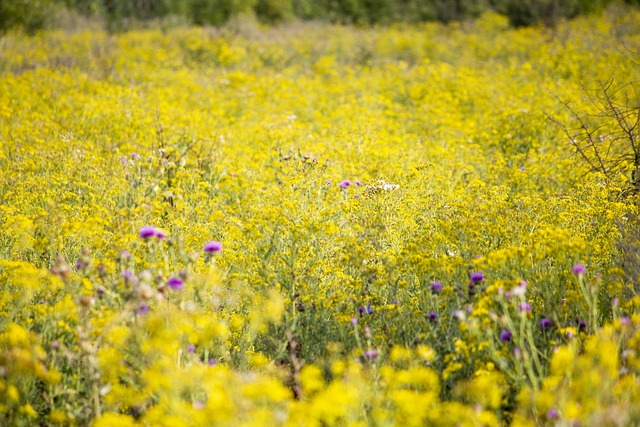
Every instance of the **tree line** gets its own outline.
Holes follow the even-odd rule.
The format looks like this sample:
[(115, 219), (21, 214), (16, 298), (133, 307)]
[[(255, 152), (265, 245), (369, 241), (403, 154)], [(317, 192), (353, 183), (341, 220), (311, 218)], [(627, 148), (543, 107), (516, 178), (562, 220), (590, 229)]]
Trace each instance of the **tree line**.
[(0, 0), (0, 32), (19, 26), (31, 32), (46, 27), (55, 11), (64, 9), (88, 18), (101, 20), (110, 30), (122, 30), (135, 23), (177, 17), (189, 24), (219, 26), (233, 18), (245, 14), (253, 14), (262, 22), (277, 23), (293, 19), (326, 21), (335, 23), (365, 25), (386, 24), (396, 22), (414, 22), (435, 21), (446, 22), (472, 19), (485, 11), (492, 10), (506, 15), (513, 26), (521, 26), (543, 24), (553, 27), (559, 20), (597, 11), (616, 1), (640, 5), (640, 0)]

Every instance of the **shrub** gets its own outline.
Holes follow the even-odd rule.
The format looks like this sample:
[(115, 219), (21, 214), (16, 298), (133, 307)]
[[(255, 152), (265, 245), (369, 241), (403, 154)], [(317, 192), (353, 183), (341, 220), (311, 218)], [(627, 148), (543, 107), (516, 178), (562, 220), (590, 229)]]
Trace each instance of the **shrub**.
[(41, 29), (45, 26), (48, 14), (50, 13), (52, 4), (50, 0), (0, 0), (0, 34), (12, 28), (22, 28), (31, 33)]
[(572, 18), (580, 14), (593, 12), (603, 9), (611, 0), (529, 0), (525, 1), (519, 0), (494, 0), (495, 6), (498, 11), (508, 16), (510, 23), (514, 26), (523, 26), (534, 25), (542, 23), (547, 26), (551, 27), (555, 27), (558, 23), (560, 19)]

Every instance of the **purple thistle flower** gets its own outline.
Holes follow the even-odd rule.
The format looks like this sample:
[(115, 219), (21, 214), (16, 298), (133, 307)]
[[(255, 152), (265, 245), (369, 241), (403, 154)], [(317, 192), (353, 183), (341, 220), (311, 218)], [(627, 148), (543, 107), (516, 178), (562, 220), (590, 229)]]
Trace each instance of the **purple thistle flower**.
[(370, 360), (374, 360), (378, 358), (378, 354), (377, 350), (373, 349), (370, 349), (365, 352), (365, 359)]
[(355, 317), (353, 317), (352, 319), (351, 317), (351, 321), (350, 319), (352, 325), (357, 325), (358, 321), (359, 320)]
[(474, 272), (470, 274), (470, 280), (474, 283), (478, 283), (483, 281), (485, 277), (482, 272)]
[(538, 325), (541, 330), (544, 331), (551, 327), (552, 323), (551, 319), (550, 319), (546, 317), (539, 320)]
[(362, 185), (360, 181), (358, 180), (357, 180), (353, 182), (355, 183), (354, 184), (359, 187), (360, 186)]
[(508, 342), (512, 340), (513, 335), (511, 331), (505, 328), (503, 328), (500, 333), (500, 340), (503, 342)]
[(157, 229), (155, 231), (155, 237), (160, 240), (161, 240), (167, 237), (164, 231)]
[(586, 274), (586, 267), (582, 264), (575, 264), (572, 270), (574, 275), (578, 276)]
[(581, 331), (586, 329), (586, 322), (584, 320), (580, 320), (577, 322), (578, 328), (578, 330)]
[(531, 307), (530, 303), (526, 302), (521, 302), (520, 304), (519, 302), (518, 308), (520, 312), (529, 312), (531, 311)]
[(205, 253), (216, 253), (221, 251), (222, 250), (222, 246), (221, 242), (217, 241), (210, 241), (206, 243), (205, 242), (204, 249)]
[(182, 290), (184, 287), (184, 283), (180, 278), (174, 277), (168, 278), (167, 285), (172, 288), (170, 289), (177, 290)]
[(442, 283), (435, 281), (431, 283), (431, 288), (432, 292), (438, 294), (442, 292), (443, 288), (443, 287)]
[(156, 234), (156, 230), (154, 227), (150, 226), (145, 226), (140, 229), (139, 233), (139, 237), (143, 238), (143, 239), (147, 240), (155, 236)]
[(145, 303), (140, 303), (140, 304), (139, 308), (135, 310), (135, 314), (140, 315), (144, 315), (148, 313), (150, 309), (150, 307)]
[(187, 349), (189, 353), (195, 353), (195, 345), (193, 344), (189, 344), (188, 348)]
[(350, 186), (351, 184), (349, 180), (343, 180), (339, 185), (340, 188), (344, 189)]
[(557, 410), (556, 410), (552, 408), (546, 413), (546, 417), (551, 420), (555, 420), (559, 418), (559, 414), (558, 414)]
[(208, 361), (208, 365), (211, 366), (215, 366), (216, 364), (216, 360), (214, 359), (209, 359)]

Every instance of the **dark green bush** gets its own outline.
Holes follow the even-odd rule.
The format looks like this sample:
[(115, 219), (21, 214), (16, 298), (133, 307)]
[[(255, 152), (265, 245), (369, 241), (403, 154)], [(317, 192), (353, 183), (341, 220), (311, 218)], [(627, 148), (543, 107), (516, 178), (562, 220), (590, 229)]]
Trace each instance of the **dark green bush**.
[(220, 25), (226, 22), (231, 18), (240, 14), (252, 11), (256, 3), (256, 0), (187, 0), (189, 5), (189, 18), (194, 24), (201, 25)]
[(0, 33), (3, 33), (12, 28), (22, 28), (31, 33), (43, 28), (46, 24), (46, 20), (52, 5), (50, 0), (0, 0)]
[(534, 25), (542, 23), (551, 27), (555, 26), (560, 19), (572, 18), (580, 14), (595, 12), (604, 8), (612, 1), (610, 0), (493, 0), (493, 6), (497, 11), (507, 15), (512, 26), (523, 26)]
[(255, 12), (259, 19), (266, 22), (273, 23), (284, 21), (293, 17), (294, 13), (293, 4), (291, 0), (258, 0), (255, 6)]

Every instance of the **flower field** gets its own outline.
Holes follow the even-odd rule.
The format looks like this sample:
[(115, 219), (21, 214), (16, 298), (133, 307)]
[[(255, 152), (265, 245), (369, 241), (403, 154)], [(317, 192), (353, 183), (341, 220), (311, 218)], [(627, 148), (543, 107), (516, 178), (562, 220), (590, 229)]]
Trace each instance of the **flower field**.
[[(619, 88), (615, 96), (638, 101), (634, 85), (640, 80), (640, 13), (633, 9), (611, 9), (602, 15), (579, 18), (552, 29), (510, 29), (505, 17), (487, 13), (474, 22), (361, 28), (309, 22), (267, 29), (254, 24), (210, 29), (161, 27), (113, 35), (99, 31), (49, 31), (30, 36), (10, 32), (0, 42), (0, 425), (191, 426), (227, 425), (354, 426), (635, 425), (640, 419), (640, 284), (638, 199), (629, 189), (630, 164), (619, 161), (613, 174), (592, 173), (563, 131), (593, 125), (604, 139), (616, 126), (594, 101), (603, 87)], [(612, 144), (604, 157), (617, 158)]]

